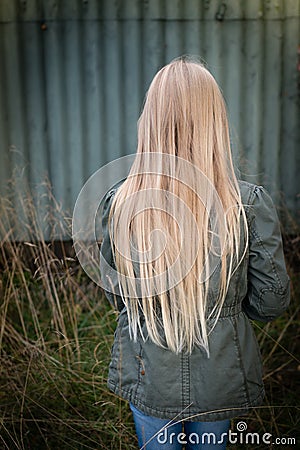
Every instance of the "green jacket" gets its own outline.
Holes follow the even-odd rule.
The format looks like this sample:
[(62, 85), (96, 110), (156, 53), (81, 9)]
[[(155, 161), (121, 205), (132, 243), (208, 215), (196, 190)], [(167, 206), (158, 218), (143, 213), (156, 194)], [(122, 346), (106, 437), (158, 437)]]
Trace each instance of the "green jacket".
[[(270, 321), (285, 311), (289, 303), (289, 279), (285, 267), (279, 223), (275, 208), (270, 197), (262, 187), (240, 181), (240, 188), (249, 228), (249, 248), (246, 256), (231, 280), (226, 299), (219, 320), (209, 337), (210, 357), (200, 348), (195, 347), (191, 354), (177, 354), (157, 346), (148, 338), (145, 343), (142, 338), (135, 342), (130, 339), (126, 309), (120, 297), (106, 293), (109, 300), (120, 312), (111, 354), (111, 362), (109, 367), (108, 386), (113, 392), (128, 400), (145, 414), (169, 420), (175, 416), (179, 419), (189, 418), (196, 421), (207, 421), (222, 420), (246, 413), (252, 408), (262, 403), (264, 392), (262, 377), (262, 363), (257, 341), (250, 320)], [(108, 216), (114, 194), (118, 186), (108, 192), (104, 200), (102, 225), (104, 238), (101, 248), (102, 255), (110, 265), (114, 267), (112, 250), (107, 228)]]

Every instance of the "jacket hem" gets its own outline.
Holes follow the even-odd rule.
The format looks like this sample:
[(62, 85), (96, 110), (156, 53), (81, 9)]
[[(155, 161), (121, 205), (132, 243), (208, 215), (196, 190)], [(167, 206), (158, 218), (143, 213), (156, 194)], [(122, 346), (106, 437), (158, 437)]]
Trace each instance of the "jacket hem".
[(146, 415), (156, 417), (161, 419), (170, 420), (174, 419), (179, 420), (187, 420), (193, 422), (204, 421), (202, 422), (211, 421), (217, 421), (236, 418), (236, 417), (250, 413), (253, 408), (262, 405), (265, 393), (264, 388), (262, 387), (257, 397), (250, 402), (241, 405), (237, 407), (226, 407), (215, 410), (206, 411), (202, 411), (191, 406), (183, 410), (172, 408), (168, 408), (160, 409), (156, 407), (146, 405), (140, 398), (136, 398), (133, 390), (128, 390), (124, 388), (121, 388), (111, 380), (108, 380), (108, 388), (117, 395), (133, 404), (139, 410)]

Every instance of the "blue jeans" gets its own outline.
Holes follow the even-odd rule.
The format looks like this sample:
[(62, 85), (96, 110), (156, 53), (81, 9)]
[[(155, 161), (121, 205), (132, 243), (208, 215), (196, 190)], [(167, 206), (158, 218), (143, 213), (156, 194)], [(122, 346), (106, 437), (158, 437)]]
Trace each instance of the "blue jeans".
[(171, 421), (145, 415), (131, 404), (130, 405), (133, 415), (140, 450), (182, 450), (184, 444), (186, 450), (211, 450), (215, 449), (219, 450), (226, 449), (227, 437), (230, 425), (230, 420), (211, 422)]

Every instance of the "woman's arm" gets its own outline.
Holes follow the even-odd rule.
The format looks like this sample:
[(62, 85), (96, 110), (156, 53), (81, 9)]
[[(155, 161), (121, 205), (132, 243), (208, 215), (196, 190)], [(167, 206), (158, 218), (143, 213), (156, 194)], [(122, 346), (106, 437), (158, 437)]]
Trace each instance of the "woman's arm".
[(104, 292), (107, 298), (112, 305), (116, 310), (121, 311), (124, 307), (124, 303), (121, 296), (114, 294), (114, 287), (117, 283), (116, 270), (113, 253), (113, 248), (110, 237), (109, 230), (109, 215), (113, 199), (118, 186), (116, 186), (110, 190), (103, 199), (102, 204), (102, 229), (103, 239), (101, 245), (100, 254), (100, 267), (101, 277), (103, 284), (104, 288)]
[(264, 188), (256, 186), (253, 193), (254, 199), (250, 209), (249, 238), (248, 290), (247, 295), (243, 302), (243, 309), (250, 319), (264, 321), (268, 321), (272, 320), (284, 312), (289, 304), (290, 299), (289, 280), (286, 269), (283, 250), (279, 221), (275, 207), (270, 197)]

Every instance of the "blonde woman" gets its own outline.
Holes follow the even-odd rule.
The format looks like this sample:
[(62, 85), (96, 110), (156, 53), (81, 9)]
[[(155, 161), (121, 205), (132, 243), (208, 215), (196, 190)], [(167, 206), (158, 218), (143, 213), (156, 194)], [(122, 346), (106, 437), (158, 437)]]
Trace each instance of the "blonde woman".
[(101, 273), (107, 297), (120, 313), (113, 347), (108, 379), (108, 388), (131, 403), (140, 449), (196, 449), (226, 448), (230, 419), (246, 413), (262, 402), (264, 394), (260, 353), (249, 319), (268, 321), (282, 313), (289, 304), (289, 279), (286, 272), (278, 218), (271, 199), (262, 187), (237, 180), (233, 168), (225, 103), (219, 88), (211, 73), (201, 64), (190, 59), (179, 58), (162, 68), (151, 82), (139, 122), (137, 154), (128, 177), (110, 190), (103, 201), (103, 241), (101, 249)]

